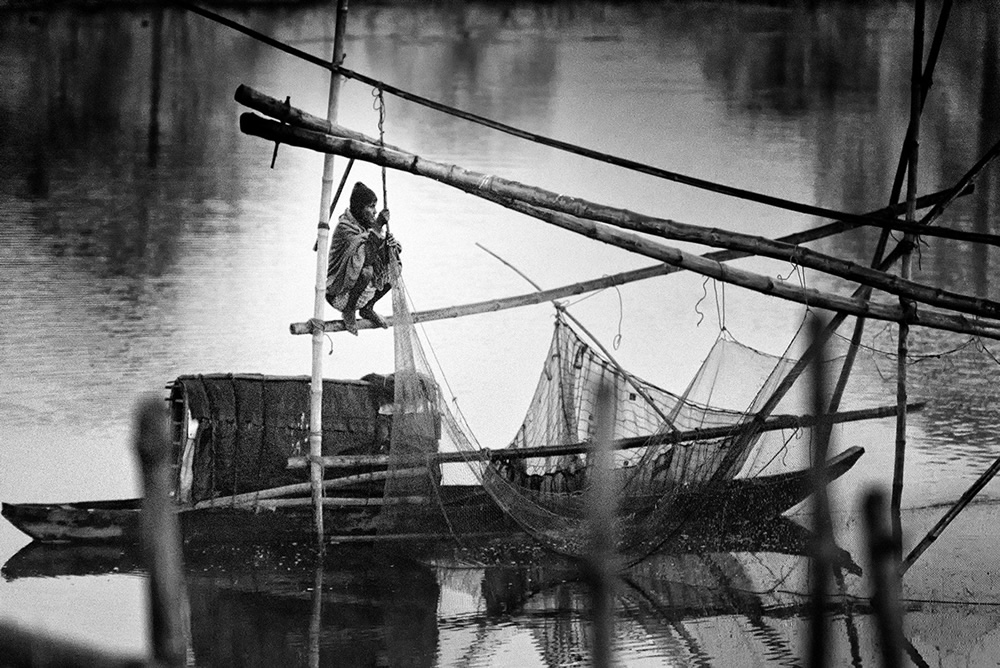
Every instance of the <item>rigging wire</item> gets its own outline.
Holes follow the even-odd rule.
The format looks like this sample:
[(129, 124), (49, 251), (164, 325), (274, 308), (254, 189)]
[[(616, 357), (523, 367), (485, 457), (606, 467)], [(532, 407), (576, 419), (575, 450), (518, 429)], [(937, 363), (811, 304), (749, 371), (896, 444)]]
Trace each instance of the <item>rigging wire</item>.
[(249, 36), (270, 46), (340, 75), (369, 85), (413, 103), (529, 141), (659, 178), (719, 194), (799, 213), (857, 223), (884, 226), (887, 221), (896, 225), (893, 218), (847, 213), (736, 187), (668, 170), (523, 130), (477, 114), (458, 109), (413, 93), (315, 56), (184, 0), (172, 0), (179, 6)]

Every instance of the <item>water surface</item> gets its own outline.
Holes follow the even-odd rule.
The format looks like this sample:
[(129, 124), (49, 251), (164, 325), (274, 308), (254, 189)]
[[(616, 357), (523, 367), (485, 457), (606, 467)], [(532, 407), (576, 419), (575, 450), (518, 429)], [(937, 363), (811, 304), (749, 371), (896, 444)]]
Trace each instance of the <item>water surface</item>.
[[(319, 116), (326, 110), (327, 73), (180, 9), (0, 12), (0, 253), (0, 498), (16, 502), (128, 497), (139, 492), (130, 444), (132, 410), (140, 393), (155, 392), (180, 374), (222, 372), (309, 373), (310, 340), (288, 334), (288, 324), (310, 316), (322, 158), (284, 145), (270, 169), (273, 145), (239, 133), (233, 91), (243, 83)], [(540, 134), (746, 189), (856, 213), (886, 204), (908, 112), (911, 6), (880, 1), (866, 4), (596, 3), (351, 6), (345, 65), (418, 94)], [(362, 586), (358, 616), (349, 623), (323, 611), (332, 638), (320, 650), (325, 663), (354, 646), (356, 666), (417, 656), (416, 665), (564, 665), (588, 654), (581, 639), (579, 590), (560, 589), (492, 614), (491, 574), (441, 567), (414, 575), (386, 598)], [(386, 181), (394, 235), (404, 244), (404, 275), (414, 306), (422, 310), (529, 292), (529, 284), (475, 245), (487, 246), (546, 288), (654, 263), (514, 214), (437, 183), (390, 171)], [(427, 158), (678, 221), (774, 237), (815, 226), (814, 218), (719, 196), (561, 153), (387, 97), (385, 140)], [(573, 311), (628, 369), (667, 389), (683, 390), (721, 329), (748, 345), (779, 354), (805, 318), (804, 308), (678, 273), (575, 300)], [(932, 508), (956, 498), (999, 453), (993, 443), (1000, 385), (994, 343), (915, 328), (909, 394), (929, 405), (909, 420), (905, 507)], [(485, 447), (503, 446), (520, 424), (548, 345), (554, 310), (543, 305), (427, 325), (425, 331), (448, 391)], [(920, 192), (948, 187), (1000, 137), (1000, 15), (986, 0), (955, 7), (921, 126)], [(135, 650), (144, 644), (142, 574), (109, 572), (0, 582), (0, 615), (109, 647)], [(758, 618), (718, 613), (629, 624), (629, 611), (650, 601), (634, 591), (623, 599), (621, 654), (628, 665), (723, 664), (752, 646), (766, 665), (787, 665), (803, 654), (804, 622), (797, 610), (765, 629)], [(193, 615), (253, 629), (274, 628), (240, 662), (273, 665), (274, 651), (290, 664), (308, 661), (308, 585), (291, 583), (302, 603), (284, 605), (233, 584), (239, 573), (189, 580)], [(915, 280), (985, 297), (995, 297), (995, 250), (929, 238), (913, 267)], [(834, 488), (839, 508), (849, 512), (866, 486), (890, 484), (894, 424), (884, 421), (837, 429), (835, 448), (864, 445), (863, 462)], [(332, 10), (307, 6), (227, 12), (233, 19), (325, 58), (331, 50)], [(871, 322), (848, 406), (895, 402), (895, 329)], [(324, 373), (347, 378), (392, 370), (391, 333), (330, 336)], [(940, 224), (986, 233), (1000, 212), (1000, 170), (992, 166)], [(965, 567), (929, 557), (912, 599), (998, 602), (987, 586), (963, 593)], [(974, 614), (978, 635), (954, 647), (914, 641), (926, 662), (977, 662), (976, 646), (998, 639), (992, 607)], [(739, 550), (734, 558), (766, 576), (736, 589), (780, 592), (805, 562)], [(371, 88), (347, 81), (338, 110), (341, 124), (377, 136)], [(736, 266), (844, 293), (849, 285), (781, 263), (748, 258)], [(866, 229), (819, 242), (816, 249), (868, 264), (878, 232)], [(845, 664), (875, 665), (870, 622), (859, 637), (845, 623), (838, 655)], [(236, 662), (214, 642), (195, 639), (193, 655), (198, 666)], [(0, 559), (10, 559), (28, 541), (8, 524), (0, 525)], [(932, 624), (954, 612), (923, 607), (908, 617), (911, 630)], [(906, 539), (914, 543), (941, 510), (915, 511)], [(393, 620), (413, 612), (430, 634), (398, 635)], [(965, 564), (977, 564), (976, 541), (949, 540)], [(359, 163), (352, 174), (380, 191), (381, 173)], [(371, 576), (347, 569), (325, 574), (327, 582)], [(550, 614), (576, 631), (546, 631)], [(996, 514), (988, 502), (979, 511), (987, 528)], [(398, 654), (385, 640), (417, 643)], [(1000, 499), (995, 482), (981, 496)], [(844, 531), (859, 530), (848, 514)]]

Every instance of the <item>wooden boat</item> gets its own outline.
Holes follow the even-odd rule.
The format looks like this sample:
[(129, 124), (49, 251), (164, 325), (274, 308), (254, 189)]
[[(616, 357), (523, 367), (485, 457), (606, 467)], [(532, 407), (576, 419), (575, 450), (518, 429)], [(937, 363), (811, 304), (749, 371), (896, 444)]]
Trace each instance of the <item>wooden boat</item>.
[[(449, 447), (462, 447), (450, 436), (448, 453), (439, 451), (455, 424), (432, 378), (411, 375), (409, 413), (396, 415), (394, 377), (371, 374), (359, 380), (324, 380), (322, 397), (323, 518), (327, 541), (423, 540), (454, 537), (509, 536), (524, 532), (539, 537), (533, 517), (559, 514), (551, 530), (581, 533), (584, 525), (580, 507), (586, 476), (588, 414), (581, 411), (564, 433), (547, 434), (551, 441), (523, 438), (531, 430), (523, 426), (511, 447), (488, 451), (452, 452)], [(174, 500), (185, 544), (267, 544), (314, 541), (315, 523), (310, 484), (301, 465), (309, 451), (310, 377), (252, 374), (182, 375), (169, 385)], [(617, 469), (641, 483), (621, 491), (620, 509), (632, 519), (651, 519), (640, 531), (668, 535), (696, 522), (726, 534), (778, 516), (802, 501), (815, 489), (809, 469), (742, 478), (734, 476), (743, 459), (731, 459), (729, 443), (739, 435), (744, 414), (697, 405), (616, 370), (627, 382), (618, 383), (630, 429), (614, 434), (615, 448), (637, 454)], [(2, 504), (2, 516), (34, 540), (48, 543), (133, 544), (139, 541), (141, 499), (111, 501)], [(560, 360), (572, 375), (593, 367), (608, 375), (608, 363), (558, 321), (549, 360)], [(551, 398), (552, 375), (547, 367), (531, 407), (525, 425), (546, 414), (565, 415), (564, 397)], [(474, 484), (443, 484), (442, 467), (463, 462), (481, 470)], [(864, 452), (853, 446), (827, 462), (829, 481), (846, 473)], [(655, 434), (664, 411), (636, 409), (638, 395), (672, 409), (674, 431)], [(586, 405), (590, 384), (577, 380), (574, 400)], [(692, 435), (694, 447), (673, 448), (668, 440), (685, 438)], [(416, 419), (424, 430), (414, 438), (404, 427)], [(525, 467), (528, 461), (544, 462), (544, 473)], [(531, 516), (522, 511), (529, 503), (542, 510)], [(745, 454), (752, 442), (744, 439), (738, 450)], [(416, 451), (409, 438), (421, 439)], [(764, 424), (752, 427), (759, 433), (768, 427)], [(779, 428), (799, 427), (779, 421)], [(676, 425), (694, 427), (681, 433)], [(401, 464), (400, 452), (411, 459)]]
[[(756, 478), (737, 478), (683, 492), (675, 500), (680, 512), (691, 512), (691, 521), (712, 526), (719, 534), (734, 531), (776, 518), (807, 498), (812, 492), (812, 472), (808, 469)], [(83, 543), (130, 544), (138, 542), (141, 499), (64, 503), (3, 503), (2, 516), (34, 540), (49, 543)], [(178, 511), (185, 543), (272, 543), (309, 540), (312, 532), (312, 507), (307, 505), (275, 509), (247, 506), (220, 506), (211, 507), (179, 507)], [(332, 529), (329, 539), (333, 542), (377, 537), (377, 518), (381, 505), (372, 503), (367, 505), (346, 505), (325, 510), (325, 520)], [(442, 485), (444, 505), (483, 506), (482, 517), (490, 517), (491, 499), (476, 485)], [(827, 469), (830, 481), (840, 477), (854, 465), (865, 451), (855, 445), (828, 461)], [(519, 529), (510, 519), (491, 525), (464, 528), (471, 534), (516, 533)], [(439, 531), (397, 538), (425, 539), (446, 535), (450, 529), (442, 524)], [(455, 532), (463, 527), (450, 527)]]

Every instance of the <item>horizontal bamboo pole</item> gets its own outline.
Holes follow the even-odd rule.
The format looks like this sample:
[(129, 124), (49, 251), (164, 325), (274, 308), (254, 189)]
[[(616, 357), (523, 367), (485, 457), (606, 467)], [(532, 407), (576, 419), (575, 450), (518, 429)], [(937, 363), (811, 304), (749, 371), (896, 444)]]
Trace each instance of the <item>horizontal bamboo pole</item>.
[[(374, 145), (380, 144), (377, 139), (297, 109), (245, 85), (239, 85), (233, 98), (245, 106), (280, 121), (302, 129), (359, 141)], [(976, 233), (955, 229), (937, 227), (929, 228), (922, 220), (920, 226), (895, 219), (895, 214), (902, 212), (903, 207), (886, 207), (854, 216), (847, 216), (840, 220), (845, 229), (852, 229), (862, 225), (871, 226), (936, 237), (1000, 245), (1000, 235)], [(956, 197), (968, 194), (972, 190), (964, 188), (949, 192), (952, 196), (933, 203), (935, 207), (946, 206)], [(401, 151), (397, 146), (385, 145), (389, 149)], [(918, 209), (929, 205), (923, 205), (918, 201)]]
[[(253, 505), (260, 501), (308, 493), (312, 490), (312, 482), (285, 485), (273, 488), (210, 499), (198, 502), (192, 508), (196, 510), (227, 505)], [(415, 477), (427, 474), (427, 468), (415, 468), (401, 469), (393, 472), (391, 476), (388, 471), (376, 471), (352, 475), (323, 481), (322, 486), (325, 491), (347, 488), (361, 483), (386, 480), (390, 477), (396, 478)]]
[[(414, 323), (444, 319), (491, 312), (546, 302), (584, 293), (670, 273), (676, 270), (668, 265), (658, 264), (648, 267), (598, 279), (594, 279), (542, 292), (497, 299), (470, 304), (412, 313)], [(310, 322), (291, 323), (289, 327), (291, 333), (298, 335), (311, 333), (312, 329)], [(329, 332), (344, 331), (343, 321), (337, 320), (323, 322), (323, 330)], [(358, 329), (375, 328), (373, 324), (366, 320), (358, 320)], [(390, 327), (395, 323), (392, 315), (383, 316)]]
[[(574, 231), (706, 276), (765, 294), (808, 305), (875, 319), (903, 322), (1000, 339), (1000, 324), (970, 323), (964, 316), (941, 313), (905, 311), (897, 305), (880, 305), (859, 298), (843, 297), (780, 282), (770, 277), (725, 266), (718, 262), (616, 230), (607, 225), (599, 226), (592, 217), (617, 218), (630, 213), (560, 196), (504, 179), (479, 174), (453, 166), (431, 162), (414, 155), (401, 153), (355, 141), (289, 127), (249, 114), (241, 116), (241, 126), (245, 132), (295, 145), (336, 153), (432, 178), (466, 191), (496, 195), (502, 189), (503, 195), (529, 203), (541, 202), (560, 207), (564, 211), (554, 212), (551, 221)], [(898, 293), (901, 284), (897, 278), (884, 274), (879, 288)], [(708, 245), (723, 245), (720, 234), (714, 234)], [(574, 214), (557, 216), (573, 209)], [(940, 294), (936, 289), (923, 286), (932, 292)], [(916, 301), (924, 301), (919, 297), (911, 295)], [(923, 299), (932, 298), (922, 292)], [(963, 307), (973, 308), (968, 302)]]
[[(392, 497), (388, 498), (378, 497), (324, 497), (322, 501), (323, 508), (332, 508), (361, 507), (393, 505), (422, 505), (430, 503), (430, 497), (416, 496)], [(313, 506), (312, 498), (303, 497), (288, 499), (270, 499), (260, 502), (259, 506), (268, 509), (272, 509), (307, 506)]]
[[(716, 439), (738, 434), (749, 429), (759, 432), (813, 427), (819, 424), (836, 424), (896, 416), (898, 409), (896, 405), (840, 412), (818, 418), (809, 415), (799, 416), (784, 415), (771, 417), (759, 424), (701, 428), (655, 435), (620, 439), (612, 443), (615, 450), (626, 450), (652, 446), (689, 443), (695, 441)], [(463, 463), (471, 461), (489, 461), (549, 457), (588, 453), (591, 446), (587, 441), (570, 444), (524, 448), (479, 449), (475, 452), (441, 452), (418, 455), (392, 457), (395, 463), (404, 464), (419, 463), (428, 464)], [(323, 465), (328, 468), (346, 468), (362, 466), (387, 466), (391, 455), (347, 455), (323, 457)], [(308, 457), (289, 457), (288, 469), (306, 468)], [(907, 410), (914, 412), (921, 410), (925, 404), (921, 402), (907, 404)]]

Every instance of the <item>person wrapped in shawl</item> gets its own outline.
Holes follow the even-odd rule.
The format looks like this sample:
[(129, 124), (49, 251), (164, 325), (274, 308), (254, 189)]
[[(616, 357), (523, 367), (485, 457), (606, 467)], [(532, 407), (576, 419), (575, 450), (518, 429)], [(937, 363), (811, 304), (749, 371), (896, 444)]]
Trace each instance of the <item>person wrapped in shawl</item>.
[(373, 310), (374, 304), (392, 289), (394, 279), (390, 271), (390, 264), (393, 258), (397, 260), (402, 247), (388, 232), (382, 233), (389, 220), (389, 212), (386, 208), (376, 216), (377, 195), (360, 181), (353, 186), (348, 209), (340, 216), (332, 237), (329, 252), (326, 297), (328, 303), (342, 313), (345, 329), (356, 335), (358, 330), (355, 312), (383, 329), (388, 327), (387, 321)]

